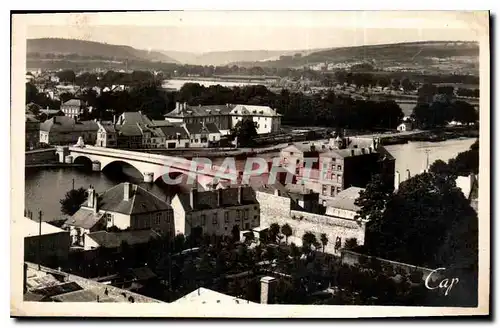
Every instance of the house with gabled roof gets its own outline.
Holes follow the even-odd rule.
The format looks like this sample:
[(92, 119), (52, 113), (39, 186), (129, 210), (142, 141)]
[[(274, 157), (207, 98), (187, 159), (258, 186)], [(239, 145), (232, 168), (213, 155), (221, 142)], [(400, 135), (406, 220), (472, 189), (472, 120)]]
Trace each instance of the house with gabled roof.
[(99, 196), (91, 186), (88, 190), (88, 196), (87, 200), (74, 215), (67, 219), (63, 226), (69, 228), (73, 246), (85, 247), (84, 243), (85, 235), (104, 230), (114, 227), (120, 230), (153, 230), (164, 236), (171, 237), (173, 233), (174, 222), (173, 217), (173, 212), (171, 206), (157, 196), (138, 185), (132, 184), (128, 182), (123, 182), (107, 190)]
[(84, 101), (83, 100), (74, 98), (67, 101), (62, 104), (61, 105), (61, 110), (64, 114), (64, 115), (72, 118), (77, 117), (83, 113), (86, 107), (86, 105)]

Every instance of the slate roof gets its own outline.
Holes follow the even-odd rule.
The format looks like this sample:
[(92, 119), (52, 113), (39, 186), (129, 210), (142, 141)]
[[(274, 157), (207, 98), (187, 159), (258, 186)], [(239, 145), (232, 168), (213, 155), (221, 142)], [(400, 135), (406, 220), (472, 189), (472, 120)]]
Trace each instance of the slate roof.
[[(293, 151), (294, 150), (302, 152), (319, 152), (326, 151), (322, 146), (322, 144), (318, 144), (309, 142), (301, 142), (299, 143), (294, 143), (282, 149), (282, 151), (288, 152), (292, 150)], [(324, 147), (327, 149), (329, 148)]]
[(60, 284), (37, 289), (36, 290), (32, 290), (32, 293), (40, 295), (42, 295), (45, 297), (52, 297), (63, 294), (78, 291), (83, 289), (82, 287), (75, 282), (66, 282), (68, 283), (64, 283)]
[(149, 125), (153, 125), (152, 121), (145, 115), (139, 112), (124, 112), (121, 117), (120, 119), (124, 119), (123, 120), (120, 125), (135, 125), (138, 123), (143, 126)]
[(231, 110), (231, 114), (236, 115), (248, 115), (269, 116), (281, 116), (275, 110), (268, 106), (248, 105), (237, 105)]
[[(97, 300), (98, 294), (91, 290), (86, 289), (84, 290), (83, 290), (67, 293), (60, 295), (52, 297), (53, 300), (57, 302), (97, 302)], [(112, 299), (111, 298), (103, 296), (104, 295), (99, 295), (99, 303), (103, 298), (105, 302), (106, 301), (110, 301)]]
[(82, 207), (72, 216), (65, 221), (64, 226), (72, 226), (79, 227), (85, 229), (90, 229), (96, 225), (103, 217), (104, 213), (95, 213), (90, 209)]
[(188, 104), (184, 110), (180, 106), (163, 116), (168, 117), (175, 117), (179, 118), (197, 116), (210, 116), (229, 115), (231, 111), (235, 106), (233, 105), (219, 105), (197, 106), (189, 106)]
[(98, 124), (93, 121), (75, 121), (73, 118), (65, 116), (55, 116), (48, 120), (47, 120), (40, 124), (40, 130), (48, 132), (69, 132), (98, 131)]
[(187, 131), (182, 127), (178, 125), (174, 125), (170, 126), (162, 126), (158, 127), (163, 133), (166, 137), (173, 137), (177, 138), (177, 134), (178, 136), (179, 134), (181, 139), (188, 139), (189, 137)]
[(126, 124), (128, 125), (116, 125), (115, 127), (119, 135), (130, 136), (142, 136), (142, 132), (138, 125), (134, 124), (130, 125)]
[(220, 133), (219, 129), (217, 127), (214, 123), (208, 123), (204, 124), (200, 123), (190, 123), (185, 125), (186, 129), (190, 135), (196, 134), (209, 133)]
[(99, 196), (99, 209), (105, 211), (117, 212), (129, 215), (169, 210), (172, 208), (165, 201), (138, 185), (130, 184), (131, 197), (129, 201), (123, 201), (125, 183), (121, 183), (104, 192), (103, 194)]
[(197, 191), (195, 208), (193, 209), (190, 204), (190, 193), (183, 192), (177, 194), (182, 205), (185, 211), (195, 211), (219, 208), (218, 203), (218, 193), (221, 192), (221, 207), (230, 207), (244, 205), (258, 204), (255, 193), (252, 187), (247, 186), (242, 188), (242, 204), (239, 204), (238, 199), (238, 188), (232, 188), (204, 191)]
[(116, 133), (116, 130), (113, 124), (111, 123), (107, 123), (101, 122), (100, 125), (102, 126), (106, 133)]
[(355, 200), (359, 197), (360, 192), (364, 190), (363, 188), (355, 187), (351, 187), (344, 190), (339, 193), (333, 198), (326, 203), (327, 207), (332, 207), (352, 211), (358, 211), (359, 207), (354, 204)]
[(79, 99), (71, 99), (67, 101), (62, 104), (64, 106), (77, 106), (79, 107), (83, 105), (83, 102)]
[(125, 242), (130, 245), (142, 244), (146, 243), (150, 240), (159, 236), (158, 234), (152, 230), (133, 230), (129, 231), (113, 232), (100, 231), (88, 233), (85, 238), (90, 238), (96, 242), (100, 247), (109, 248), (117, 248), (121, 246), (122, 242)]

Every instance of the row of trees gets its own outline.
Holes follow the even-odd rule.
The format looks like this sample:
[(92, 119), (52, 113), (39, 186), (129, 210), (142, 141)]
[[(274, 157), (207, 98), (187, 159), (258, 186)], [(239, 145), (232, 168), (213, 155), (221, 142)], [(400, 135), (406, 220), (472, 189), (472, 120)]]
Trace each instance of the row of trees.
[(423, 128), (430, 128), (443, 126), (453, 121), (465, 124), (475, 123), (479, 118), (479, 114), (474, 106), (467, 102), (458, 100), (456, 101), (451, 101), (446, 98), (441, 101), (435, 101), (430, 104), (424, 103), (417, 104), (413, 110), (412, 115), (417, 126)]

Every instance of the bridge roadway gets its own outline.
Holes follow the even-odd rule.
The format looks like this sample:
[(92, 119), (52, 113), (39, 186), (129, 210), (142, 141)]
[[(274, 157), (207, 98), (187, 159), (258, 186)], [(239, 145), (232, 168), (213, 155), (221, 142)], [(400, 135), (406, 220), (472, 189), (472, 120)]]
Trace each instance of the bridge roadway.
[(227, 165), (220, 166), (212, 165), (208, 159), (190, 160), (184, 158), (117, 149), (98, 147), (89, 145), (79, 146), (63, 146), (57, 147), (56, 152), (60, 162), (73, 163), (82, 157), (86, 158), (92, 162), (92, 169), (95, 171), (100, 171), (106, 168), (110, 164), (118, 162), (126, 163), (132, 166), (142, 173), (145, 182), (153, 182), (162, 177), (167, 184), (169, 177), (172, 181), (180, 174), (187, 175), (191, 182), (196, 181), (203, 186), (213, 183), (215, 178), (219, 181), (230, 181), (237, 182), (241, 180), (242, 172), (237, 170), (235, 166)]

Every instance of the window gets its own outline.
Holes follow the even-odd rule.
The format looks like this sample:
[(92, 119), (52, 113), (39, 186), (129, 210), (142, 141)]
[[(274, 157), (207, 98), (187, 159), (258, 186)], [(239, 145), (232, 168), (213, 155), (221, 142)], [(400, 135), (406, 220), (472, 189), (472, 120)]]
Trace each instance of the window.
[(341, 192), (342, 190), (342, 188), (341, 187), (337, 187), (337, 194)]
[(250, 227), (249, 223), (245, 223), (245, 230), (249, 230)]
[(336, 189), (333, 185), (331, 188), (331, 195), (334, 196), (335, 195), (335, 191)]
[(237, 210), (236, 221), (239, 221), (240, 219), (240, 210)]
[(201, 215), (201, 225), (204, 226), (206, 222), (206, 215)]
[(161, 223), (161, 219), (162, 213), (156, 213), (155, 216), (154, 224), (157, 225), (159, 225)]
[(229, 212), (225, 212), (224, 215), (224, 221), (225, 223), (229, 223)]
[(342, 170), (342, 166), (340, 165), (338, 165), (337, 168), (337, 170)]
[(327, 195), (327, 187), (328, 186), (324, 185), (322, 187), (322, 193), (323, 195)]
[(217, 213), (214, 213), (213, 216), (212, 224), (215, 225), (217, 225), (218, 221), (217, 223)]
[(249, 219), (249, 209), (247, 209), (245, 210), (244, 219), (247, 220)]
[(342, 183), (342, 176), (341, 175), (337, 175), (337, 181), (338, 183)]

